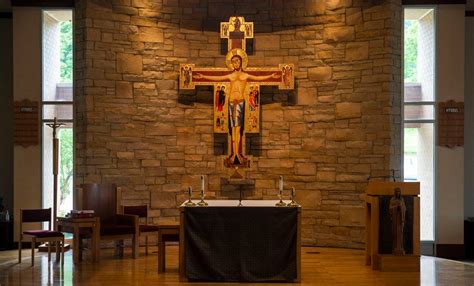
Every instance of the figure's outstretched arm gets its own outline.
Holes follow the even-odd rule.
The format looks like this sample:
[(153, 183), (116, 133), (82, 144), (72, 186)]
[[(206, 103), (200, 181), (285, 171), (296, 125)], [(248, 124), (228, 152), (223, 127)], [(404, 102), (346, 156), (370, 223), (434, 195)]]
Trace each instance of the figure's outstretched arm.
[(218, 76), (204, 75), (201, 73), (193, 73), (193, 78), (198, 79), (204, 79), (214, 81), (229, 81), (230, 79), (229, 75)]
[(269, 79), (274, 79), (281, 78), (279, 77), (281, 76), (276, 73), (272, 73), (271, 75), (261, 76), (248, 75), (248, 79), (254, 81), (263, 81)]

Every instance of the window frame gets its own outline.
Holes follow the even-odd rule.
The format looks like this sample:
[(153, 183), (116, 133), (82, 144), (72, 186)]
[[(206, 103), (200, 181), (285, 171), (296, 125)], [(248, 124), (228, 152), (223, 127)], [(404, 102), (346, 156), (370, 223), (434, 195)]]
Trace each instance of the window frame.
[[(40, 71), (41, 79), (40, 122), (41, 134), (41, 178), (40, 182), (41, 186), (41, 203), (42, 207), (45, 207), (44, 202), (45, 197), (44, 182), (45, 175), (48, 171), (50, 173), (53, 171), (44, 169), (44, 160), (45, 162), (44, 151), (45, 147), (44, 142), (44, 126), (49, 123), (53, 123), (55, 119), (44, 119), (44, 109), (46, 105), (68, 105), (72, 106), (72, 119), (57, 119), (58, 123), (72, 124), (73, 134), (73, 152), (72, 156), (73, 160), (73, 171), (72, 182), (73, 188), (72, 193), (74, 196), (75, 188), (75, 174), (76, 170), (75, 166), (76, 152), (74, 145), (76, 140), (75, 135), (75, 106), (74, 102), (75, 88), (74, 80), (75, 76), (75, 71), (74, 69), (76, 60), (74, 51), (75, 45), (75, 35), (74, 30), (75, 24), (74, 17), (75, 8), (64, 6), (66, 7), (47, 7), (41, 9), (40, 43), (41, 51), (41, 67)], [(44, 14), (49, 11), (66, 11), (66, 10), (71, 12), (72, 34), (71, 40), (72, 40), (72, 83), (71, 81), (72, 89), (72, 100), (66, 101), (58, 101), (44, 100), (44, 72), (43, 68), (45, 63), (43, 54), (44, 50)], [(57, 215), (57, 210), (55, 210)], [(58, 190), (59, 192), (59, 185)]]
[[(405, 181), (404, 167), (405, 159), (404, 161), (405, 154), (404, 149), (405, 138), (404, 134), (405, 128), (405, 124), (414, 123), (424, 124), (428, 123), (433, 124), (433, 240), (422, 240), (420, 236), (420, 243), (421, 253), (425, 255), (435, 255), (434, 245), (436, 244), (437, 236), (437, 175), (437, 128), (438, 124), (437, 119), (437, 56), (438, 49), (437, 40), (437, 13), (438, 5), (402, 5), (401, 39), (401, 79), (401, 120), (402, 124), (401, 133), (401, 175), (402, 181)], [(404, 89), (405, 85), (404, 75), (405, 35), (405, 11), (408, 9), (433, 9), (434, 29), (433, 37), (434, 35), (433, 60), (433, 101), (419, 101), (405, 102), (405, 93)], [(432, 106), (434, 110), (433, 119), (405, 119), (405, 106)]]

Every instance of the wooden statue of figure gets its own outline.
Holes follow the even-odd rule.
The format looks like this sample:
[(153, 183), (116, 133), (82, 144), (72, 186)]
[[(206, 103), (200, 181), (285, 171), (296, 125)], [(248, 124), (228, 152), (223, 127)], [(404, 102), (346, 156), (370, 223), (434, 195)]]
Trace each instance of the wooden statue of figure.
[(394, 192), (394, 196), (390, 200), (389, 209), (392, 227), (391, 226), (392, 234), (392, 253), (395, 255), (403, 255), (405, 254), (403, 242), (404, 240), (404, 229), (406, 210), (406, 206), (403, 197), (402, 197), (400, 188), (395, 188)]

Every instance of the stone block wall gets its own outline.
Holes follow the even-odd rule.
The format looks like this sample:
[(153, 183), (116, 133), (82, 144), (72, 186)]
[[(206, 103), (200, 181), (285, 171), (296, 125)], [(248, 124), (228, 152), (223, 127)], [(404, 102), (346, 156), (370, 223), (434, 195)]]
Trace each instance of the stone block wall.
[(391, 169), (400, 170), (400, 67), (401, 4), (397, 0), (237, 1), (116, 0), (112, 1), (89, 0), (77, 2), (75, 14), (75, 47), (76, 183), (91, 182), (115, 182), (124, 189), (124, 204), (149, 204), (153, 221), (178, 219), (177, 206), (185, 200), (185, 188), (191, 184), (198, 191), (200, 174), (207, 175), (208, 196), (218, 198), (237, 198), (236, 186), (227, 186), (224, 179), (232, 173), (222, 165), (226, 138), (214, 134), (212, 127), (212, 96), (209, 88), (199, 88), (195, 93), (178, 92), (178, 68), (180, 63), (194, 63), (200, 66), (225, 67), (219, 35), (219, 23), (234, 15), (241, 15), (255, 24), (254, 53), (249, 56), (249, 66), (275, 66), (281, 63), (295, 63), (296, 89), (291, 92), (281, 92), (273, 88), (262, 88), (261, 134), (248, 138), (247, 148), (252, 156), (251, 168), (245, 172), (248, 177), (255, 180), (255, 186), (246, 188), (246, 196), (255, 199), (276, 199), (279, 175), (284, 175), (286, 190), (294, 186), (297, 191), (297, 200), (303, 205), (302, 244), (362, 248), (364, 244), (364, 219), (363, 198), (368, 176), (386, 176)]

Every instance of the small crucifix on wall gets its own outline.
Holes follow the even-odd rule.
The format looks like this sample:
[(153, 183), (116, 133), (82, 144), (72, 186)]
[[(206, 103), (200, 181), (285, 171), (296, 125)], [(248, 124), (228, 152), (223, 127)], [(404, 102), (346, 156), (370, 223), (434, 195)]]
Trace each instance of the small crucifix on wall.
[(179, 88), (183, 90), (192, 90), (197, 85), (209, 85), (214, 87), (214, 133), (228, 133), (228, 154), (224, 162), (225, 166), (230, 168), (237, 167), (249, 167), (250, 161), (245, 152), (245, 139), (247, 133), (259, 133), (260, 119), (260, 85), (278, 86), (280, 90), (292, 90), (294, 86), (294, 64), (281, 64), (277, 67), (259, 67), (247, 68), (248, 62), (248, 57), (245, 51), (246, 39), (253, 38), (253, 23), (245, 21), (243, 17), (230, 17), (229, 22), (221, 23), (220, 37), (228, 39), (228, 51), (225, 61), (227, 68), (205, 68), (197, 67), (193, 64), (180, 64)]

